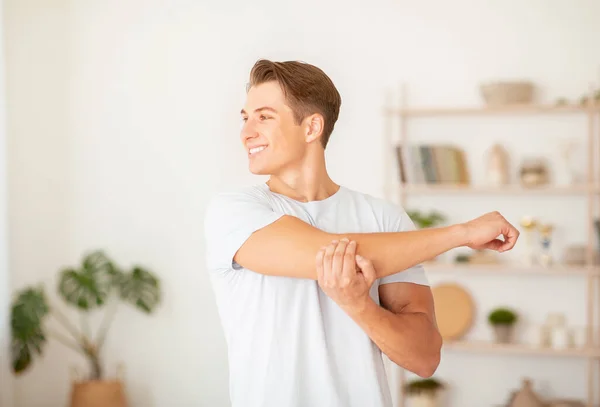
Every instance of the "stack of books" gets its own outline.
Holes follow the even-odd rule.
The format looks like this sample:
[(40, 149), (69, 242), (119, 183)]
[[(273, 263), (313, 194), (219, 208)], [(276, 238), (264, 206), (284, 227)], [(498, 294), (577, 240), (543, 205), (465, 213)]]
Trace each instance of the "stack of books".
[(403, 184), (455, 184), (466, 185), (470, 184), (470, 179), (467, 162), (464, 151), (455, 146), (449, 145), (433, 145), (421, 144), (419, 145), (400, 145), (396, 147), (397, 159), (400, 181)]

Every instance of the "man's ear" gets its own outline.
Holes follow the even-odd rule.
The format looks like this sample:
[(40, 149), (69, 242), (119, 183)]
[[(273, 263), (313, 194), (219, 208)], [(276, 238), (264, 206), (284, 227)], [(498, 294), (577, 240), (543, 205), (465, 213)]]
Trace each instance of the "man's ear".
[(324, 125), (324, 118), (319, 114), (314, 114), (307, 117), (306, 120), (306, 136), (305, 138), (307, 143), (310, 143), (320, 138), (322, 134)]

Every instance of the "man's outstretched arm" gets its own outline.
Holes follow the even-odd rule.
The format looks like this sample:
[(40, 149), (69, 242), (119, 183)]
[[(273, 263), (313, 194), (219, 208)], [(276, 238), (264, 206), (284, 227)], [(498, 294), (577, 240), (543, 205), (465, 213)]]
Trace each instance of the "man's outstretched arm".
[[(497, 212), (491, 212), (465, 223), (445, 227), (399, 232), (359, 233), (336, 234), (324, 232), (295, 217), (286, 215), (253, 233), (235, 253), (234, 260), (243, 267), (262, 274), (312, 279), (317, 280), (314, 259), (319, 249), (335, 240), (345, 238), (357, 242), (357, 254), (371, 260), (379, 278), (399, 272), (431, 259), (456, 247), (466, 246), (476, 249), (489, 249), (503, 252), (513, 248), (520, 232)], [(501, 234), (505, 240), (497, 239)]]

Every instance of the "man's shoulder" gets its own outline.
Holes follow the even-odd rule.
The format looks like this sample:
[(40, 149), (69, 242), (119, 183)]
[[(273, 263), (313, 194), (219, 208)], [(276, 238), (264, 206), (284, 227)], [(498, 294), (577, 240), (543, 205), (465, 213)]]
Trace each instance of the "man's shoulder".
[(264, 184), (253, 184), (247, 185), (237, 186), (219, 190), (209, 197), (209, 205), (213, 206), (216, 205), (221, 205), (231, 203), (248, 201), (247, 202), (266, 200), (269, 197), (268, 188), (265, 188)]

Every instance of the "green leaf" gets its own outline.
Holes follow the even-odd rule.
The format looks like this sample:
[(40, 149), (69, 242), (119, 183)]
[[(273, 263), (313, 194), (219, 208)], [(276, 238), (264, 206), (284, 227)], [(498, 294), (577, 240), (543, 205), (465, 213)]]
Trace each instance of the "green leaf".
[(80, 269), (68, 268), (64, 269), (60, 275), (58, 290), (62, 297), (67, 303), (85, 311), (104, 305), (111, 288), (116, 285), (116, 281), (119, 280), (121, 273), (110, 260), (102, 251), (95, 251), (85, 256)]
[(11, 307), (11, 349), (13, 369), (15, 373), (20, 373), (26, 370), (32, 362), (34, 353), (41, 354), (43, 347), (46, 342), (46, 338), (42, 331), (43, 318), (48, 314), (49, 310), (44, 293), (42, 288), (28, 288), (18, 293)]
[(11, 348), (12, 360), (12, 365), (14, 373), (18, 374), (24, 372), (31, 365), (32, 361), (32, 356), (30, 351), (28, 347), (20, 341), (13, 339)]
[(121, 299), (135, 306), (140, 310), (146, 313), (151, 313), (160, 301), (160, 288), (158, 279), (150, 272), (140, 267), (136, 267), (128, 274), (124, 275), (121, 281), (120, 288)]

